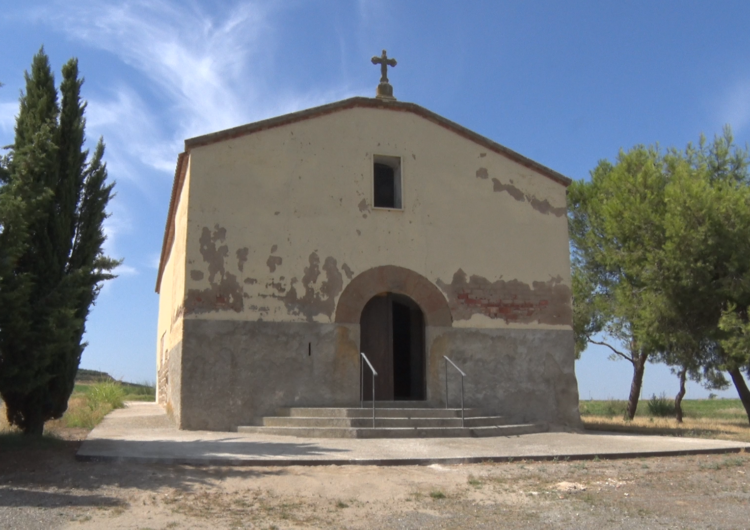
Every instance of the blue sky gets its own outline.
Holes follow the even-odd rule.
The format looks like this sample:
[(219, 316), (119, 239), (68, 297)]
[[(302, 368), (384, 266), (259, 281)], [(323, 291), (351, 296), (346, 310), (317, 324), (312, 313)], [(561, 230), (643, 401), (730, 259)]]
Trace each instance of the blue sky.
[[(373, 96), (380, 72), (369, 60), (384, 49), (399, 62), (389, 75), (397, 99), (417, 103), (575, 179), (584, 179), (601, 158), (613, 159), (619, 151), (641, 143), (683, 147), (703, 133), (710, 137), (730, 123), (740, 146), (750, 140), (750, 2), (646, 1), (611, 2), (394, 0), (390, 1), (121, 1), (64, 0), (6, 3), (0, 11), (0, 136), (0, 145), (11, 144), (23, 76), (35, 52), (43, 44), (57, 73), (68, 58), (76, 56), (85, 81), (89, 143), (103, 135), (110, 177), (118, 182), (107, 226), (107, 253), (124, 260), (117, 279), (105, 285), (89, 320), (82, 367), (102, 370), (131, 381), (154, 380), (157, 307), (155, 278), (176, 158), (186, 138), (354, 96)], [(631, 373), (628, 363), (608, 361), (606, 351), (590, 348), (577, 364), (581, 398), (627, 398)], [(642, 396), (676, 392), (677, 382), (665, 367), (649, 365)], [(693, 384), (687, 397), (705, 397), (708, 392)], [(735, 396), (733, 389), (719, 395)]]

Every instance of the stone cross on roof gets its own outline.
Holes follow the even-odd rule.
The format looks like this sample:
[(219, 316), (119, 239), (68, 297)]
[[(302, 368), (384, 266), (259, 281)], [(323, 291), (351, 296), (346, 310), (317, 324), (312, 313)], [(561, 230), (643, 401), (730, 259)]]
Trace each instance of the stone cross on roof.
[(377, 93), (376, 97), (380, 99), (391, 100), (396, 100), (393, 96), (393, 88), (390, 84), (387, 75), (387, 66), (395, 67), (397, 63), (395, 59), (387, 57), (386, 50), (383, 50), (380, 57), (374, 55), (371, 60), (373, 64), (381, 64), (381, 77), (380, 82), (377, 88)]

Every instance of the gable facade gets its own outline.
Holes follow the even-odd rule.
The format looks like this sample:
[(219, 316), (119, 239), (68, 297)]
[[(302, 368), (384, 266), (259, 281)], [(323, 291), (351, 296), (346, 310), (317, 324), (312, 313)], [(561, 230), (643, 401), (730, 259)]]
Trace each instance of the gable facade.
[[(420, 390), (411, 396), (437, 405), (445, 402), (444, 354), (466, 371), (466, 404), (524, 421), (576, 424), (578, 400), (574, 368), (569, 258), (564, 177), (413, 104), (358, 98), (187, 141), (178, 163), (157, 288), (160, 298), (157, 364), (160, 402), (171, 410), (181, 428), (221, 430), (256, 424), (282, 406), (351, 406), (359, 402), (363, 314), (373, 298), (387, 296), (413, 305), (422, 328), (408, 336), (421, 338)], [(375, 207), (375, 164), (380, 160), (398, 160), (400, 209)], [(458, 379), (448, 381), (455, 397)]]

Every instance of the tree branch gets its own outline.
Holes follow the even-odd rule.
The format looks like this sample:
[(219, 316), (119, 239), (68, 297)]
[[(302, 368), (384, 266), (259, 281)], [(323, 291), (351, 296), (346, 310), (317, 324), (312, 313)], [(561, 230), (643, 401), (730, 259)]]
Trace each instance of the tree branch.
[(625, 359), (632, 363), (635, 363), (634, 359), (626, 354), (617, 350), (609, 344), (602, 342), (596, 341), (590, 338), (587, 340), (592, 344), (604, 346), (608, 348), (613, 351), (616, 355), (620, 356)]

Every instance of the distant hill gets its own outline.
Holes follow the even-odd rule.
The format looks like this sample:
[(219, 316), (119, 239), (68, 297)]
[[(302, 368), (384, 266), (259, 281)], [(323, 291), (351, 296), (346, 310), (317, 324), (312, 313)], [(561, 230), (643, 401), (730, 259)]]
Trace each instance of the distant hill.
[[(105, 381), (117, 381), (107, 373), (95, 370), (83, 369), (79, 368), (76, 377), (75, 382), (79, 384), (90, 384)], [(132, 388), (149, 389), (154, 386), (135, 383), (131, 383), (123, 381), (119, 381), (123, 386)]]
[(100, 381), (112, 381), (115, 379), (108, 374), (104, 372), (94, 370), (84, 369), (79, 368), (76, 377), (76, 382), (83, 383), (88, 383)]

